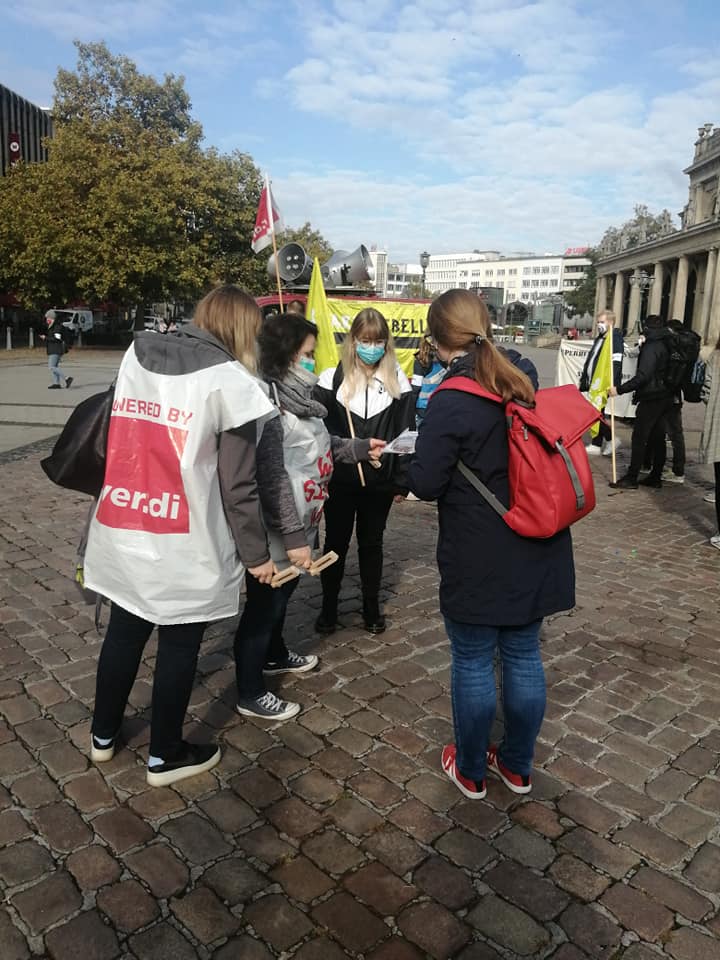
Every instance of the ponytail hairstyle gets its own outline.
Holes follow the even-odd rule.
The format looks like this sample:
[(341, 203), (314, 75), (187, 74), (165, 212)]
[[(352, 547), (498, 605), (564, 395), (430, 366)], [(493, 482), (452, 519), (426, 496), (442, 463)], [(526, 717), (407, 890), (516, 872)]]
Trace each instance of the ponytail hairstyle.
[(426, 369), (431, 367), (433, 360), (433, 349), (429, 338), (429, 334), (426, 333), (421, 339), (419, 348), (416, 354), (416, 358), (423, 368)]
[(262, 324), (262, 314), (254, 299), (236, 285), (226, 284), (215, 288), (197, 304), (194, 314), (193, 321), (196, 326), (212, 334), (253, 374), (256, 370), (256, 337)]
[(365, 389), (369, 369), (359, 359), (356, 352), (356, 344), (362, 340), (383, 341), (386, 346), (385, 354), (374, 369), (383, 383), (385, 388), (393, 399), (398, 399), (402, 395), (397, 373), (397, 360), (394, 348), (394, 342), (386, 319), (377, 309), (370, 307), (362, 310), (355, 316), (349, 332), (345, 337), (342, 353), (343, 381), (343, 396), (346, 402), (359, 391)]
[(514, 399), (533, 404), (535, 392), (528, 377), (514, 366), (493, 343), (490, 318), (485, 303), (470, 290), (453, 289), (446, 292), (433, 301), (428, 312), (428, 324), (430, 332), (437, 344), (450, 351), (465, 351), (474, 357), (474, 378), (485, 389), (502, 397), (505, 402)]

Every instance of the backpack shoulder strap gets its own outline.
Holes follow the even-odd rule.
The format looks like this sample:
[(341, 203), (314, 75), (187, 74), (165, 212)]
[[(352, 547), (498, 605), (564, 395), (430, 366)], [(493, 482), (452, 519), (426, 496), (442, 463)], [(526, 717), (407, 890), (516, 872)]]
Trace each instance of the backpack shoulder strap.
[(333, 375), (332, 386), (333, 392), (336, 394), (344, 378), (344, 370), (343, 372), (342, 362), (339, 362), (337, 366)]
[(508, 508), (504, 506), (501, 502), (490, 490), (470, 469), (462, 460), (459, 460), (457, 466), (458, 470), (463, 476), (481, 495), (496, 512), (502, 517), (508, 512)]
[(446, 379), (437, 387), (435, 392), (442, 390), (454, 390), (471, 394), (486, 399), (493, 401), (502, 405), (504, 402), (501, 397), (486, 390), (473, 378), (461, 376), (456, 376)]

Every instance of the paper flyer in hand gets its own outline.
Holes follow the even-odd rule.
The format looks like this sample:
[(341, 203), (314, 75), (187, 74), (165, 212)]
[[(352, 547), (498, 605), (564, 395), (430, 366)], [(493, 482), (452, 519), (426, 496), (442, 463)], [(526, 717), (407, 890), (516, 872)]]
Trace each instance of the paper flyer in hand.
[(415, 449), (416, 441), (418, 435), (417, 431), (412, 431), (406, 428), (401, 434), (384, 447), (383, 453), (389, 453), (401, 455), (406, 455), (414, 453)]

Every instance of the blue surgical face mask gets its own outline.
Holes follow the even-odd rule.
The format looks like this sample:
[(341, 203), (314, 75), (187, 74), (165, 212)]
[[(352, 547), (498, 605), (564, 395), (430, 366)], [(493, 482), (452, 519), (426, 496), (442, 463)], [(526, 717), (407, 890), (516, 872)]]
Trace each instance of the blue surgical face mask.
[(360, 343), (356, 343), (356, 351), (357, 355), (362, 362), (368, 365), (372, 366), (378, 363), (382, 358), (386, 351), (385, 345), (367, 345)]
[(314, 373), (315, 369), (315, 359), (304, 356), (301, 356), (298, 360), (298, 365), (309, 372)]

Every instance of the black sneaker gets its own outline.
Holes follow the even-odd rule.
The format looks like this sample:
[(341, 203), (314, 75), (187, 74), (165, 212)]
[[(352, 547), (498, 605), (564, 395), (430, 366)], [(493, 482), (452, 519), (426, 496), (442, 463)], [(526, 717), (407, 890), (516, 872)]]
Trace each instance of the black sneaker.
[(91, 758), (92, 762), (97, 763), (107, 762), (113, 759), (117, 743), (117, 735), (111, 739), (110, 744), (102, 745), (94, 734), (91, 734)]
[(280, 721), (292, 718), (299, 713), (301, 708), (299, 703), (281, 700), (273, 693), (269, 691), (256, 698), (238, 700), (236, 708), (238, 713), (242, 715), (262, 719)]
[(61, 389), (61, 388), (60, 384), (55, 383), (48, 386), (48, 389), (51, 390), (57, 389)]
[(336, 618), (330, 618), (323, 613), (321, 613), (316, 620), (315, 625), (315, 631), (322, 635), (329, 635), (334, 633), (337, 628), (337, 622)]
[(363, 619), (366, 630), (373, 634), (378, 634), (383, 633), (386, 629), (386, 622), (385, 617), (381, 614), (378, 601), (369, 600), (365, 602), (363, 606)]
[(657, 488), (662, 488), (662, 480), (650, 474), (640, 480), (638, 484), (646, 487)]
[(621, 489), (638, 490), (638, 483), (637, 479), (633, 479), (625, 475), (615, 482), (609, 482), (609, 487), (616, 489)]
[(72, 383), (74, 378), (71, 376), (66, 378), (65, 385), (66, 389), (70, 387)]
[(319, 662), (319, 658), (315, 655), (302, 655), (289, 651), (287, 657), (282, 661), (271, 661), (267, 663), (263, 669), (263, 673), (270, 674), (295, 673), (301, 674), (313, 670)]
[(155, 787), (167, 786), (179, 781), (208, 771), (218, 764), (221, 756), (221, 749), (214, 744), (194, 744), (183, 741), (182, 751), (176, 759), (165, 761), (161, 764), (148, 768), (146, 779), (148, 784)]

